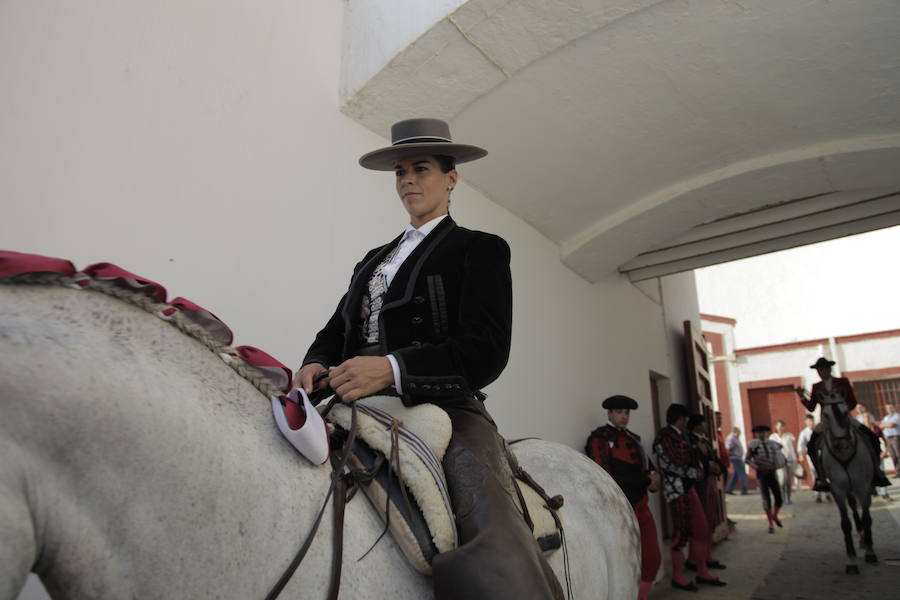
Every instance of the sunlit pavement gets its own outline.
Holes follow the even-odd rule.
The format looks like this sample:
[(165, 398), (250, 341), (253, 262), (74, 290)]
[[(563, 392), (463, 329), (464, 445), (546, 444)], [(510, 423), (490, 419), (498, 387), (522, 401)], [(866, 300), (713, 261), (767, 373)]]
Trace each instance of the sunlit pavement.
[(766, 518), (762, 510), (759, 494), (726, 496), (729, 516), (736, 524), (729, 538), (714, 547), (713, 556), (727, 565), (727, 569), (712, 572), (728, 583), (727, 587), (715, 588), (701, 585), (698, 593), (676, 590), (670, 587), (670, 566), (664, 563), (665, 573), (650, 595), (651, 600), (695, 598), (738, 600), (821, 600), (834, 598), (844, 600), (890, 600), (900, 597), (900, 482), (893, 478), (895, 485), (888, 490), (894, 501), (889, 503), (880, 498), (873, 498), (872, 507), (874, 549), (880, 561), (875, 564), (866, 564), (859, 549), (860, 575), (845, 575), (844, 570), (846, 562), (838, 511), (832, 502), (815, 503), (815, 493), (806, 489), (794, 492), (793, 504), (784, 506), (780, 514), (784, 527), (768, 535)]

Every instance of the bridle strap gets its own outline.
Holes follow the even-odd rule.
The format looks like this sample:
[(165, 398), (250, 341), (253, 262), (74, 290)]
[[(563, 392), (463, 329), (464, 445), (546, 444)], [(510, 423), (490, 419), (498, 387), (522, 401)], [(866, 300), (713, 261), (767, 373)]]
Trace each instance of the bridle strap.
[[(357, 408), (355, 403), (351, 403), (351, 425), (344, 447), (344, 451), (338, 459), (332, 461), (331, 483), (323, 503), (306, 538), (292, 561), (266, 596), (266, 600), (275, 600), (283, 590), (306, 555), (314, 539), (329, 501), (334, 495), (334, 534), (332, 554), (331, 581), (329, 585), (328, 600), (337, 600), (341, 574), (344, 508), (346, 501), (347, 487), (343, 477), (351, 452), (357, 429)], [(329, 403), (323, 413), (323, 418), (340, 399), (336, 395)]]

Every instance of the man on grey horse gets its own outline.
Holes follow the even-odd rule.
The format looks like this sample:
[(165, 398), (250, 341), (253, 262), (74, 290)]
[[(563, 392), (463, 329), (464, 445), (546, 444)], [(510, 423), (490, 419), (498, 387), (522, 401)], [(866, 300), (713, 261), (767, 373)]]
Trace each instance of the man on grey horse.
[[(821, 356), (810, 368), (815, 369), (821, 380), (813, 385), (812, 392), (809, 398), (804, 397), (804, 391), (798, 387), (797, 391), (801, 398), (801, 402), (811, 413), (825, 396), (840, 396), (846, 404), (848, 412), (858, 406), (852, 386), (847, 378), (832, 376), (832, 367), (836, 363)], [(854, 419), (850, 419), (851, 426), (861, 433), (869, 448), (874, 467), (873, 485), (877, 487), (891, 485), (880, 466), (880, 443), (877, 436), (869, 429)], [(821, 461), (821, 431), (825, 428), (821, 422), (811, 436), (808, 446), (808, 455), (811, 459), (816, 473), (816, 477), (813, 489), (818, 492), (831, 491), (825, 477)]]

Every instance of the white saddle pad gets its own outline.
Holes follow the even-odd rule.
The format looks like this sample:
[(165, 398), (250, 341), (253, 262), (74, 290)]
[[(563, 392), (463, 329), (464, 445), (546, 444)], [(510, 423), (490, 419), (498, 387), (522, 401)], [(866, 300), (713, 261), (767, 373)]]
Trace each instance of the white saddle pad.
[[(372, 448), (390, 457), (391, 443), (390, 423), (392, 419), (400, 420), (399, 453), (403, 480), (417, 502), (429, 528), (437, 550), (442, 553), (456, 548), (458, 544), (454, 514), (441, 462), (451, 439), (452, 427), (449, 417), (443, 409), (431, 404), (422, 404), (407, 408), (399, 398), (390, 396), (374, 396), (357, 401), (357, 435)], [(558, 533), (555, 520), (539, 494), (528, 485), (519, 484), (533, 522), (535, 539), (548, 538)], [(347, 431), (350, 427), (351, 409), (346, 404), (336, 404), (330, 412), (328, 419)], [(422, 449), (423, 443), (429, 449)]]

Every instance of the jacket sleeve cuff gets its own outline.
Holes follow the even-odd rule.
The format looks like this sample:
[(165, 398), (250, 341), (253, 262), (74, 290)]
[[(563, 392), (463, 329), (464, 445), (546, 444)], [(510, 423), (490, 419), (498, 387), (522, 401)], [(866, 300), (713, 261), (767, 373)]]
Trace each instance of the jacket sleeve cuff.
[[(396, 360), (397, 368), (394, 372), (398, 393), (405, 406), (412, 406), (427, 402), (439, 405), (443, 399), (456, 397), (471, 393), (465, 379), (460, 376), (425, 376), (411, 375), (402, 353), (388, 355), (388, 359), (393, 358), (392, 369)], [(400, 385), (402, 381), (402, 392)]]
[(396, 358), (392, 354), (388, 354), (386, 357), (390, 362), (393, 374), (394, 382), (394, 386), (398, 394), (403, 394), (401, 382), (401, 378), (400, 369)]

